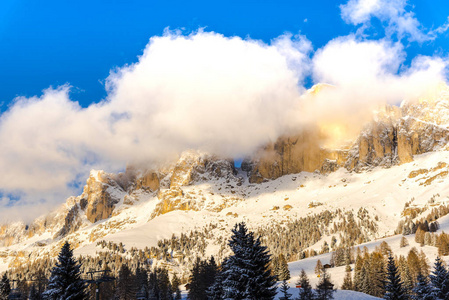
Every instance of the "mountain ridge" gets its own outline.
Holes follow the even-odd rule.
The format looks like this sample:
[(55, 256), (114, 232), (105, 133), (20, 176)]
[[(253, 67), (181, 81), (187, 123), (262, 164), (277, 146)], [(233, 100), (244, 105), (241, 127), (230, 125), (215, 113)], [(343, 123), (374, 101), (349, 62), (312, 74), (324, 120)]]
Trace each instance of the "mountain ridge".
[[(178, 161), (167, 167), (156, 170), (142, 170), (130, 165), (124, 173), (110, 174), (103, 171), (92, 171), (81, 195), (70, 198), (56, 210), (38, 218), (30, 224), (16, 223), (0, 226), (0, 249), (4, 268), (14, 262), (18, 253), (35, 249), (40, 253), (46, 252), (55, 253), (62, 240), (71, 239), (75, 248), (86, 249), (95, 248), (94, 243), (104, 238), (119, 236), (121, 232), (153, 224), (180, 221), (179, 225), (168, 226), (176, 233), (192, 230), (213, 224), (228, 227), (235, 221), (246, 218), (262, 224), (267, 221), (278, 223), (280, 218), (293, 219), (303, 215), (301, 209), (316, 213), (325, 209), (335, 210), (338, 203), (345, 208), (344, 199), (349, 199), (348, 210), (366, 206), (366, 200), (357, 204), (343, 192), (331, 193), (325, 190), (350, 188), (355, 195), (364, 195), (359, 189), (381, 179), (371, 178), (373, 170), (380, 174), (385, 169), (406, 165), (407, 173), (400, 173), (403, 178), (392, 180), (416, 190), (436, 184), (443, 190), (447, 189), (440, 181), (447, 176), (446, 152), (449, 120), (448, 92), (444, 88), (435, 100), (404, 103), (399, 107), (388, 106), (374, 113), (373, 120), (365, 126), (358, 138), (347, 149), (324, 149), (317, 139), (308, 137), (313, 146), (309, 149), (300, 149), (301, 141), (307, 141), (307, 136), (293, 137), (284, 137), (260, 150), (258, 158), (245, 159), (240, 170), (235, 168), (233, 161), (193, 150), (183, 153)], [(388, 225), (378, 230), (377, 238), (393, 231), (400, 217), (393, 216), (380, 219)], [(388, 197), (393, 197), (392, 203), (398, 202), (395, 195), (380, 199), (379, 195), (373, 198), (381, 202), (368, 209), (372, 212), (388, 204)], [(403, 203), (413, 197), (404, 189), (400, 194), (400, 204), (390, 207), (397, 212), (402, 210)], [(277, 156), (264, 160), (264, 153), (273, 154), (273, 150)], [(253, 213), (247, 216), (247, 206), (254, 206)], [(419, 160), (415, 169), (413, 158), (424, 154)], [(430, 199), (430, 193), (428, 189), (420, 193)], [(306, 197), (307, 204), (298, 198), (297, 193)], [(428, 199), (422, 198), (419, 205), (426, 205)], [(211, 254), (219, 250), (213, 247), (208, 250)], [(319, 128), (315, 128), (313, 134), (320, 135)], [(377, 237), (367, 231), (366, 235), (370, 238)], [(327, 196), (323, 200), (318, 197), (320, 193)], [(359, 183), (365, 176), (368, 183)], [(151, 240), (161, 237), (157, 234)]]

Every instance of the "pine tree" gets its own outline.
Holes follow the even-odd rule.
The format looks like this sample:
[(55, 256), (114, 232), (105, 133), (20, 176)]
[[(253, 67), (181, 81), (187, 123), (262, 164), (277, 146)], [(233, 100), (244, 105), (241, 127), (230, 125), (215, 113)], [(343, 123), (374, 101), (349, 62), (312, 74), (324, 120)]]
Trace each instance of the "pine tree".
[(188, 294), (188, 298), (191, 300), (207, 300), (206, 287), (204, 280), (204, 274), (205, 265), (204, 267), (205, 262), (200, 260), (198, 257), (194, 264), (191, 272), (190, 281), (189, 279), (190, 286)]
[(120, 268), (118, 277), (117, 282), (116, 294), (116, 298), (120, 300), (128, 300), (135, 299), (136, 294), (138, 291), (138, 287), (136, 286), (136, 282), (135, 278), (126, 264), (122, 264), (121, 268)]
[(333, 294), (335, 291), (333, 287), (334, 287), (330, 280), (330, 276), (327, 272), (325, 268), (321, 275), (320, 280), (316, 288), (316, 295), (315, 299), (318, 300), (326, 300), (333, 299)]
[(145, 299), (148, 298), (148, 272), (139, 267), (138, 266), (135, 272), (135, 282), (134, 286), (138, 292), (137, 294), (141, 297), (145, 297)]
[(172, 287), (172, 293), (175, 294), (174, 300), (181, 300), (181, 292), (179, 287), (181, 284), (181, 282), (179, 278), (176, 274), (174, 274), (171, 285)]
[(171, 292), (172, 288), (170, 283), (168, 274), (168, 270), (164, 268), (162, 268), (157, 270), (157, 282), (159, 289), (159, 300), (172, 300), (173, 296)]
[(248, 282), (247, 293), (248, 299), (257, 300), (267, 300), (274, 299), (276, 292), (276, 280), (274, 276), (271, 276), (270, 268), (270, 255), (266, 247), (261, 244), (260, 238), (254, 239), (253, 233), (251, 231), (248, 235), (250, 261)]
[(222, 300), (224, 297), (224, 293), (223, 286), (222, 282), (223, 282), (225, 270), (226, 270), (227, 258), (225, 258), (221, 266), (216, 275), (214, 283), (210, 286), (207, 292), (208, 298), (211, 300)]
[(154, 300), (158, 300), (159, 298), (159, 289), (157, 276), (156, 272), (151, 272), (149, 276), (149, 284), (148, 282), (149, 290), (149, 299)]
[(0, 282), (0, 300), (7, 300), (11, 291), (10, 281), (9, 280), (6, 273), (4, 273), (2, 278)]
[(315, 274), (318, 276), (316, 277), (320, 277), (323, 271), (323, 266), (321, 261), (319, 260), (318, 259), (315, 267)]
[(430, 277), (431, 284), (433, 288), (433, 293), (432, 293), (435, 298), (442, 299), (448, 299), (449, 291), (449, 283), (448, 272), (443, 264), (442, 260), (438, 257), (437, 257), (434, 265), (434, 269)]
[(353, 290), (353, 284), (351, 272), (352, 270), (350, 266), (348, 265), (346, 265), (346, 267), (345, 271), (346, 271), (342, 286), (341, 287), (342, 290)]
[(300, 277), (297, 283), (296, 284), (301, 287), (299, 291), (299, 296), (298, 300), (308, 300), (313, 299), (314, 295), (313, 291), (308, 278), (304, 270), (302, 268), (301, 272)]
[(293, 294), (288, 293), (289, 287), (286, 280), (283, 280), (282, 283), (280, 291), (281, 291), (282, 295), (283, 296), (278, 299), (280, 300), (290, 300), (292, 295)]
[(43, 293), (44, 299), (55, 300), (81, 300), (88, 299), (88, 296), (86, 292), (86, 283), (81, 279), (80, 272), (80, 266), (73, 257), (73, 252), (68, 241), (63, 246), (58, 256), (58, 261), (56, 265), (52, 270), (47, 290)]
[(356, 262), (355, 260), (354, 275), (354, 279), (353, 284), (355, 292), (356, 291), (360, 291), (362, 290), (363, 276), (362, 270), (363, 264), (363, 259), (361, 255), (357, 255)]
[(279, 281), (288, 280), (291, 278), (290, 272), (288, 268), (288, 264), (283, 254), (280, 254), (279, 257), (278, 262), (279, 260), (279, 266), (278, 279)]
[(279, 280), (278, 275), (279, 277), (279, 257), (273, 257), (271, 261), (271, 274), (276, 277), (276, 280)]
[(396, 267), (394, 259), (391, 254), (388, 256), (387, 272), (385, 284), (385, 288), (386, 292), (383, 299), (396, 300), (405, 300), (408, 298), (404, 292), (402, 285), (401, 279), (397, 267)]
[(370, 255), (369, 274), (369, 282), (370, 286), (371, 286), (369, 290), (371, 295), (378, 297), (382, 297), (385, 293), (385, 291), (382, 283), (385, 281), (385, 264), (384, 257), (379, 251), (375, 251)]
[(401, 248), (405, 247), (409, 245), (407, 238), (404, 237), (406, 236), (403, 236), (400, 241), (400, 248)]
[(435, 300), (435, 298), (433, 294), (432, 293), (432, 288), (429, 283), (426, 277), (421, 274), (420, 273), (417, 277), (417, 283), (415, 287), (413, 289), (413, 294), (411, 297), (412, 300)]
[(244, 223), (238, 223), (234, 228), (229, 244), (234, 254), (228, 258), (224, 272), (223, 289), (225, 298), (237, 300), (243, 299), (266, 300), (274, 299), (276, 292), (275, 282), (275, 277), (271, 275), (270, 264), (270, 257), (266, 247), (261, 245), (260, 238), (255, 239), (253, 233), (248, 231)]

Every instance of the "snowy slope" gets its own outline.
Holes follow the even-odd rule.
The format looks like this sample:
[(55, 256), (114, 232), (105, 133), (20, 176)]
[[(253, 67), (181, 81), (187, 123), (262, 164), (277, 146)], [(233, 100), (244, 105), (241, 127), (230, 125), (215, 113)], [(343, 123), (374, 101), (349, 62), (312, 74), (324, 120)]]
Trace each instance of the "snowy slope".
[[(448, 203), (449, 182), (447, 178), (448, 167), (441, 163), (449, 162), (449, 151), (438, 151), (416, 156), (413, 162), (385, 169), (379, 167), (365, 173), (356, 173), (341, 169), (328, 175), (303, 172), (299, 174), (287, 175), (277, 179), (259, 184), (250, 184), (242, 171), (240, 174), (244, 179), (241, 185), (220, 178), (181, 187), (183, 193), (202, 203), (204, 209), (199, 211), (189, 210), (175, 210), (152, 219), (151, 215), (159, 201), (155, 194), (144, 193), (135, 195), (137, 201), (132, 205), (126, 205), (121, 202), (110, 219), (103, 220), (82, 228), (64, 238), (68, 240), (77, 247), (75, 254), (88, 254), (93, 255), (100, 250), (96, 245), (96, 241), (103, 240), (124, 243), (127, 249), (133, 247), (142, 248), (157, 245), (157, 241), (162, 238), (168, 238), (174, 233), (188, 232), (195, 228), (200, 229), (209, 224), (216, 224), (213, 234), (216, 238), (229, 236), (229, 230), (236, 222), (246, 221), (250, 228), (294, 219), (323, 211), (340, 209), (357, 211), (361, 207), (366, 209), (372, 218), (377, 217), (378, 233), (372, 239), (392, 235), (399, 221), (406, 202), (414, 199), (411, 206), (428, 207), (423, 216), (428, 214), (431, 207), (429, 200), (434, 199), (433, 205)], [(44, 232), (20, 243), (7, 247), (0, 247), (0, 271), (7, 268), (12, 259), (17, 258), (20, 251), (28, 253), (27, 259), (32, 259), (46, 252), (57, 253), (63, 240), (52, 240), (53, 232)], [(317, 257), (292, 264), (292, 275), (296, 276), (300, 268), (295, 266), (309, 263), (312, 270)], [(208, 255), (216, 253), (218, 245), (210, 243), (206, 253)], [(449, 231), (449, 219), (445, 218), (440, 221), (442, 229)], [(391, 237), (388, 244), (399, 243), (399, 237)], [(343, 272), (335, 269), (335, 280), (339, 284), (338, 278)], [(311, 248), (319, 250), (323, 241), (321, 241)], [(428, 247), (427, 252), (432, 256), (435, 250)], [(379, 242), (366, 244), (372, 248)], [(221, 210), (215, 209), (221, 206), (226, 208)], [(414, 245), (412, 240), (409, 245)]]

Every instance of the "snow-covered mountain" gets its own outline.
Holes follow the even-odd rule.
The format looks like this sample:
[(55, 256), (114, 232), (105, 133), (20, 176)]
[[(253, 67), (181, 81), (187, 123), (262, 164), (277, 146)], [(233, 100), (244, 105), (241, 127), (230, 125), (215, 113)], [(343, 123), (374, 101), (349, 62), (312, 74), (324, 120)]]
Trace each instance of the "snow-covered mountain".
[[(367, 124), (356, 139), (344, 147), (333, 148), (325, 147), (321, 142), (326, 133), (318, 125), (296, 135), (282, 137), (245, 160), (240, 168), (235, 168), (233, 161), (193, 150), (185, 152), (174, 164), (151, 170), (143, 169), (138, 166), (129, 166), (125, 173), (113, 174), (102, 171), (92, 171), (81, 195), (69, 198), (62, 206), (29, 224), (19, 223), (5, 224), (0, 227), (0, 271), (33, 261), (46, 254), (55, 255), (67, 239), (76, 249), (74, 254), (94, 256), (104, 248), (100, 242), (124, 243), (126, 251), (160, 246), (162, 240), (185, 234), (203, 241), (195, 244), (204, 256), (213, 254), (220, 260), (230, 252), (225, 245), (235, 222), (245, 221), (250, 229), (262, 234), (282, 237), (283, 243), (297, 243), (296, 248), (267, 238), (265, 242), (274, 254), (289, 249), (289, 260), (298, 260), (304, 251), (315, 250), (319, 252), (325, 242), (331, 244), (332, 235), (340, 242), (359, 244), (394, 235), (400, 221), (411, 218), (410, 211), (414, 211), (413, 220), (427, 216), (433, 208), (449, 204), (449, 147), (449, 88), (443, 87), (434, 96), (403, 104), (399, 107), (386, 106), (374, 112), (372, 121)], [(154, 264), (165, 263), (181, 274), (189, 269), (189, 261), (183, 261), (181, 250), (167, 247), (171, 259), (154, 258)], [(319, 233), (299, 238), (291, 236), (300, 222), (310, 222)], [(307, 264), (307, 259), (291, 265), (293, 276), (297, 276), (296, 265)], [(350, 233), (347, 223), (354, 224), (358, 232)], [(439, 223), (445, 226), (445, 219)]]

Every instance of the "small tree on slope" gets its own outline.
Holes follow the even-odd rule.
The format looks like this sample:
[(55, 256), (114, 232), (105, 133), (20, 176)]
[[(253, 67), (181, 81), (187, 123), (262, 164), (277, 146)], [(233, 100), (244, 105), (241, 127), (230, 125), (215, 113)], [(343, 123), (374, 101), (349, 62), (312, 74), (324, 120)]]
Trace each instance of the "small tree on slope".
[(73, 252), (70, 248), (70, 244), (66, 242), (61, 249), (56, 266), (53, 268), (47, 289), (43, 295), (44, 299), (55, 300), (83, 300), (88, 299), (85, 282), (80, 278), (80, 266), (73, 257)]
[(390, 254), (388, 258), (387, 273), (385, 284), (385, 288), (386, 292), (383, 299), (396, 300), (404, 300), (408, 299), (408, 298), (403, 289), (401, 279), (399, 274), (398, 269), (395, 264), (394, 258)]
[(283, 280), (282, 283), (280, 290), (282, 294), (282, 297), (278, 298), (281, 300), (290, 300), (292, 295), (293, 294), (288, 293), (289, 287), (286, 280)]
[(345, 275), (342, 286), (341, 287), (342, 290), (353, 290), (353, 284), (351, 272), (352, 270), (350, 266), (351, 265), (346, 265), (345, 271)]

